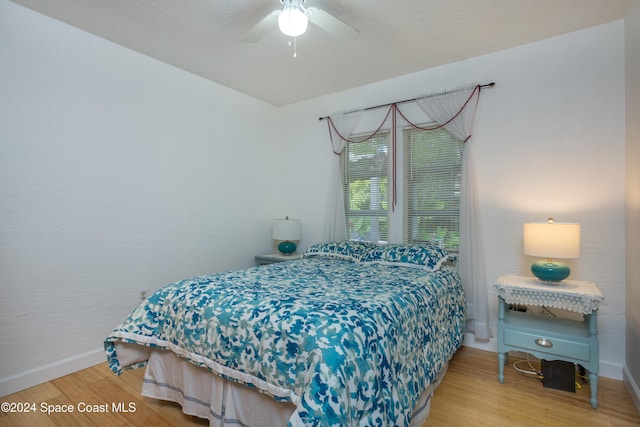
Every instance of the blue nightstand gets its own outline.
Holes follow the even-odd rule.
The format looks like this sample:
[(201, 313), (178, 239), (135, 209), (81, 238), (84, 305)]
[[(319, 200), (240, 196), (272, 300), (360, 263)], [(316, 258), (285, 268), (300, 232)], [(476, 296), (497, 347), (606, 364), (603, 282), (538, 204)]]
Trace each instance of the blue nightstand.
[[(499, 382), (504, 382), (504, 366), (507, 360), (507, 353), (512, 350), (529, 353), (540, 359), (551, 360), (561, 360), (581, 365), (588, 370), (591, 393), (590, 405), (595, 409), (598, 404), (597, 395), (599, 364), (599, 348), (597, 322), (597, 314), (598, 304), (604, 301), (603, 295), (594, 283), (574, 280), (566, 280), (558, 284), (541, 283), (537, 278), (512, 275), (504, 275), (499, 277), (494, 288), (499, 296), (498, 343), (499, 367)], [(583, 314), (581, 320), (519, 312), (508, 309), (511, 304), (530, 306), (539, 306), (562, 309)]]

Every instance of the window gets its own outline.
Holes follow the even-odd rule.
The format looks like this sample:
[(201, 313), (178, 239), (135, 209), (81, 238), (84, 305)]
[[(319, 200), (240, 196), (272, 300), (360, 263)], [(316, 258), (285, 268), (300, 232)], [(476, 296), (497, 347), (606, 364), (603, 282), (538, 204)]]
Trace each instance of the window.
[(413, 127), (405, 127), (397, 141), (398, 170), (397, 174), (398, 202), (394, 210), (389, 210), (390, 202), (391, 137), (389, 131), (379, 133), (362, 143), (348, 143), (341, 155), (344, 182), (345, 212), (349, 239), (376, 242), (432, 243), (443, 247), (450, 251), (457, 251), (459, 247), (460, 201), (461, 191), (461, 166), (464, 143), (454, 137), (444, 129), (426, 131)]
[(389, 194), (388, 186), (389, 156), (389, 132), (381, 132), (362, 143), (348, 143), (341, 155), (344, 182), (345, 212), (349, 239), (376, 242), (387, 242), (389, 220), (388, 216)]
[(404, 163), (404, 203), (403, 240), (408, 243), (433, 243), (457, 252), (459, 245), (461, 166), (464, 143), (454, 137), (444, 129), (440, 129), (427, 131), (411, 127), (403, 129)]

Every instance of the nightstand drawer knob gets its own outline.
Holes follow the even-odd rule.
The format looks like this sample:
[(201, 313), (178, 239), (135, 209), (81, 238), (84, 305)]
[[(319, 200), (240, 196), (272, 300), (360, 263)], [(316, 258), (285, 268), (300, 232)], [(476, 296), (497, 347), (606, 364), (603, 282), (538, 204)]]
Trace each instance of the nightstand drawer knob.
[(536, 344), (543, 347), (549, 348), (553, 346), (553, 344), (551, 341), (544, 338), (539, 338), (535, 340), (535, 342)]

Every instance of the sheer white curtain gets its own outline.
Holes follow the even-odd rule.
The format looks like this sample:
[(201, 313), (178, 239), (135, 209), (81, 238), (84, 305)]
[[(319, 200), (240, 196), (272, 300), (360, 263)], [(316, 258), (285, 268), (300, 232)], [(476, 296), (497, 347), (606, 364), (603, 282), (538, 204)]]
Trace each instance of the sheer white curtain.
[(468, 142), (471, 135), (471, 130), (479, 96), (480, 88), (477, 84), (447, 92), (423, 96), (416, 100), (419, 105), (428, 116), (456, 137), (466, 142), (463, 154), (460, 231), (460, 240), (458, 268), (467, 298), (468, 327), (474, 334), (477, 339), (486, 340), (490, 338), (488, 296), (486, 280), (485, 263), (479, 215), (476, 199), (476, 182), (474, 172), (474, 144)]
[(350, 138), (354, 132), (364, 112), (363, 110), (332, 115), (327, 119), (334, 155), (332, 162), (330, 177), (331, 181), (328, 198), (326, 206), (325, 221), (323, 233), (323, 241), (327, 242), (345, 240), (347, 235), (341, 165), (340, 164), (340, 155), (348, 142), (344, 140)]

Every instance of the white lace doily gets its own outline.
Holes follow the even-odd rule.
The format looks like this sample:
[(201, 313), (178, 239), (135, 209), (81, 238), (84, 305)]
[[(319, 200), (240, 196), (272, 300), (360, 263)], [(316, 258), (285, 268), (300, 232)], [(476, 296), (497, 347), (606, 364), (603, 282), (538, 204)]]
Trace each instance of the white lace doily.
[(598, 309), (598, 304), (604, 301), (604, 297), (595, 283), (585, 281), (567, 280), (560, 283), (550, 283), (542, 282), (533, 277), (526, 277), (514, 275), (503, 275), (498, 278), (497, 282), (493, 287), (497, 294), (505, 300), (508, 304), (533, 305), (550, 307), (573, 311), (583, 314), (589, 314), (593, 311)]

